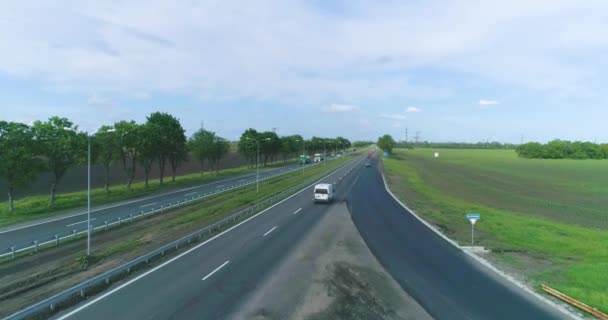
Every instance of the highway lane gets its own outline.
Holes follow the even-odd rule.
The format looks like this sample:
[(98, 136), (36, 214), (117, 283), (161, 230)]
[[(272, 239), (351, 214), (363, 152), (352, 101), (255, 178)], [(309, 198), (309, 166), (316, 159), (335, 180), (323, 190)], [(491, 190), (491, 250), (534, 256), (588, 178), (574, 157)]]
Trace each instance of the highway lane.
[[(232, 229), (213, 240), (197, 246), (189, 252), (134, 279), (91, 300), (64, 312), (56, 317), (60, 319), (106, 319), (110, 318), (127, 319), (218, 319), (224, 318), (236, 309), (259, 284), (269, 275), (271, 271), (314, 226), (328, 210), (330, 206), (312, 203), (312, 186)], [(363, 157), (357, 159), (321, 181), (336, 184), (336, 196), (338, 200), (345, 197), (347, 193), (347, 185), (351, 183), (362, 166)]]
[(372, 159), (372, 167), (362, 172), (347, 198), (353, 220), (363, 238), (372, 252), (391, 275), (430, 315), (437, 319), (563, 319), (567, 316), (552, 309), (539, 299), (523, 291), (487, 269), (433, 232), (405, 210), (386, 192), (381, 175), (375, 167), (377, 159)]
[[(161, 207), (165, 207), (169, 204), (204, 195), (219, 190), (242, 184), (255, 182), (256, 176), (255, 172), (243, 175), (225, 179), (201, 185), (172, 191), (160, 194), (130, 200), (112, 205), (108, 205), (92, 210), (91, 214), (92, 224), (96, 226), (103, 225), (105, 221), (111, 222), (116, 221), (119, 217), (126, 218), (131, 214), (138, 214), (143, 211), (150, 211)], [(86, 230), (87, 219), (86, 208), (79, 213), (43, 222), (0, 232), (0, 250), (8, 248), (14, 245), (19, 248), (23, 245), (29, 245), (35, 240), (49, 239), (56, 235), (66, 235), (74, 231), (79, 232)], [(260, 179), (275, 174), (298, 168), (298, 163), (274, 169), (260, 170)]]

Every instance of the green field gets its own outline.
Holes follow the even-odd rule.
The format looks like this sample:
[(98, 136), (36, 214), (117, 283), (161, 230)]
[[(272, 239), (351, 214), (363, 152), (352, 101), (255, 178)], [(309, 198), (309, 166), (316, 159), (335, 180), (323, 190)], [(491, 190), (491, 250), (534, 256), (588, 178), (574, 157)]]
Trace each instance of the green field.
[[(608, 160), (542, 160), (520, 159), (513, 150), (430, 150), (426, 149), (406, 150), (397, 149), (390, 158), (382, 160), (392, 191), (418, 213), (438, 227), (447, 235), (465, 246), (470, 244), (470, 225), (464, 216), (468, 212), (479, 212), (482, 218), (476, 226), (477, 244), (493, 250), (490, 259), (506, 268), (525, 275), (537, 289), (540, 283), (544, 283), (600, 309), (608, 313), (608, 212)], [(439, 158), (433, 158), (433, 151), (439, 152)]]

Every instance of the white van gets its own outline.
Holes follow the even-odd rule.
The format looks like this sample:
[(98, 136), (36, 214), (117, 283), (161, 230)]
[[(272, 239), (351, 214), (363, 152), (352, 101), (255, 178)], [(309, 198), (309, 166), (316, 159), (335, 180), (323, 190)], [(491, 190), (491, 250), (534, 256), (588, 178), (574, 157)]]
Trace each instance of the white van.
[(333, 192), (333, 185), (331, 184), (317, 184), (314, 188), (314, 202), (326, 202), (328, 203), (332, 201), (334, 193)]
[(323, 158), (321, 154), (319, 153), (315, 154), (314, 155), (313, 162), (319, 162), (323, 161)]

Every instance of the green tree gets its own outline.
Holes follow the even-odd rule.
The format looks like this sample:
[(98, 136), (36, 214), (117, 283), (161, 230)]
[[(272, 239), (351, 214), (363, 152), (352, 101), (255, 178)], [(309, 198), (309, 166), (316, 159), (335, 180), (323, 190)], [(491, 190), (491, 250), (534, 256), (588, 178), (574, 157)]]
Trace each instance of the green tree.
[(256, 154), (257, 150), (256, 141), (260, 138), (258, 133), (254, 128), (249, 128), (242, 134), (239, 140), (238, 145), (238, 151), (247, 161), (250, 167), (255, 166), (256, 160)]
[(36, 121), (33, 125), (35, 136), (40, 153), (44, 159), (46, 169), (52, 173), (51, 189), (49, 203), (49, 207), (54, 207), (57, 187), (61, 179), (69, 168), (73, 167), (80, 163), (84, 163), (87, 153), (87, 138), (85, 134), (76, 132), (78, 127), (66, 118), (52, 117), (47, 122)]
[(377, 145), (384, 151), (390, 154), (395, 146), (397, 144), (396, 143), (392, 137), (392, 136), (391, 136), (387, 134), (384, 135), (378, 139)]
[(144, 171), (144, 178), (145, 188), (149, 188), (149, 178), (154, 161), (158, 159), (158, 154), (157, 141), (155, 136), (156, 132), (154, 127), (146, 123), (140, 126), (139, 132), (140, 136), (138, 142), (139, 157), (138, 160)]
[(32, 128), (22, 123), (0, 121), (0, 177), (4, 178), (7, 184), (8, 190), (8, 200), (9, 212), (13, 212), (14, 208), (14, 190), (28, 185), (35, 177), (41, 168), (42, 164), (36, 153), (36, 147)]
[(211, 164), (215, 166), (216, 173), (219, 173), (220, 167), (220, 162), (228, 153), (230, 149), (230, 142), (222, 137), (216, 136), (213, 141), (210, 160), (211, 160)]
[(260, 156), (262, 160), (262, 163), (265, 167), (270, 160), (271, 163), (278, 154), (279, 154), (281, 146), (280, 140), (276, 133), (271, 131), (267, 131), (259, 134), (258, 137), (260, 145)]
[(118, 159), (120, 155), (120, 141), (116, 131), (108, 131), (114, 128), (110, 126), (101, 126), (92, 140), (93, 141), (94, 159), (104, 167), (104, 191), (106, 195), (110, 193), (109, 186), (110, 169), (114, 161)]
[[(160, 184), (163, 185), (164, 181), (164, 171), (167, 161), (170, 161), (173, 156), (177, 157), (185, 146), (186, 142), (185, 132), (178, 119), (167, 113), (159, 112), (155, 112), (148, 116), (147, 118), (145, 134), (146, 134), (146, 139), (151, 139), (152, 144), (155, 146), (159, 171)], [(173, 173), (175, 176), (175, 169)]]
[(131, 190), (131, 186), (134, 180), (136, 170), (136, 166), (140, 151), (140, 140), (141, 134), (140, 125), (139, 125), (133, 121), (119, 121), (114, 124), (115, 132), (115, 136), (117, 137), (118, 147), (118, 157), (121, 161), (123, 170), (127, 180), (127, 186), (128, 190)]
[(193, 134), (190, 138), (188, 142), (189, 147), (192, 152), (193, 156), (198, 160), (201, 166), (201, 174), (205, 173), (204, 172), (204, 165), (205, 161), (209, 161), (211, 157), (212, 152), (213, 142), (215, 138), (215, 134), (213, 132), (205, 130), (201, 128)]

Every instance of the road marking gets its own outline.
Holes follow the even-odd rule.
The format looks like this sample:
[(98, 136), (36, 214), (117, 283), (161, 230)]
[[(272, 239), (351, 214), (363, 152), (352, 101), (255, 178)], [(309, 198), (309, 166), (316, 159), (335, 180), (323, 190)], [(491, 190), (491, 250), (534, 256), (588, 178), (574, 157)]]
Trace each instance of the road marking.
[(215, 273), (228, 264), (231, 261), (227, 261), (221, 265), (214, 270), (203, 278), (201, 279), (204, 281), (210, 277)]
[(152, 203), (140, 206), (140, 208), (151, 206), (157, 204), (157, 202), (154, 202)]
[(191, 192), (193, 193), (186, 194), (185, 197), (187, 197), (193, 195), (198, 194), (198, 192)]
[(277, 228), (277, 226), (274, 227), (268, 231), (263, 235), (263, 237), (267, 236), (269, 234)]
[(210, 242), (233, 230), (266, 212), (296, 196), (306, 191), (311, 187), (323, 180), (331, 176), (348, 165), (349, 164), (345, 164), (324, 177), (293, 194), (273, 205), (222, 232), (186, 251), (132, 279), (122, 284), (108, 292), (84, 304), (70, 312), (58, 318), (58, 320), (63, 320), (68, 318), (120, 290), (158, 270), (205, 245)]
[[(86, 223), (87, 221), (88, 220), (83, 220), (85, 221), (82, 221), (66, 225), (68, 227), (69, 227), (83, 223)], [(92, 221), (96, 220), (96, 218), (91, 218), (93, 219), (89, 219)]]
[(302, 209), (303, 208), (300, 208), (296, 210), (293, 214), (295, 214), (299, 213)]
[(220, 188), (224, 186), (225, 185), (218, 185), (220, 186), (216, 186), (216, 188)]

